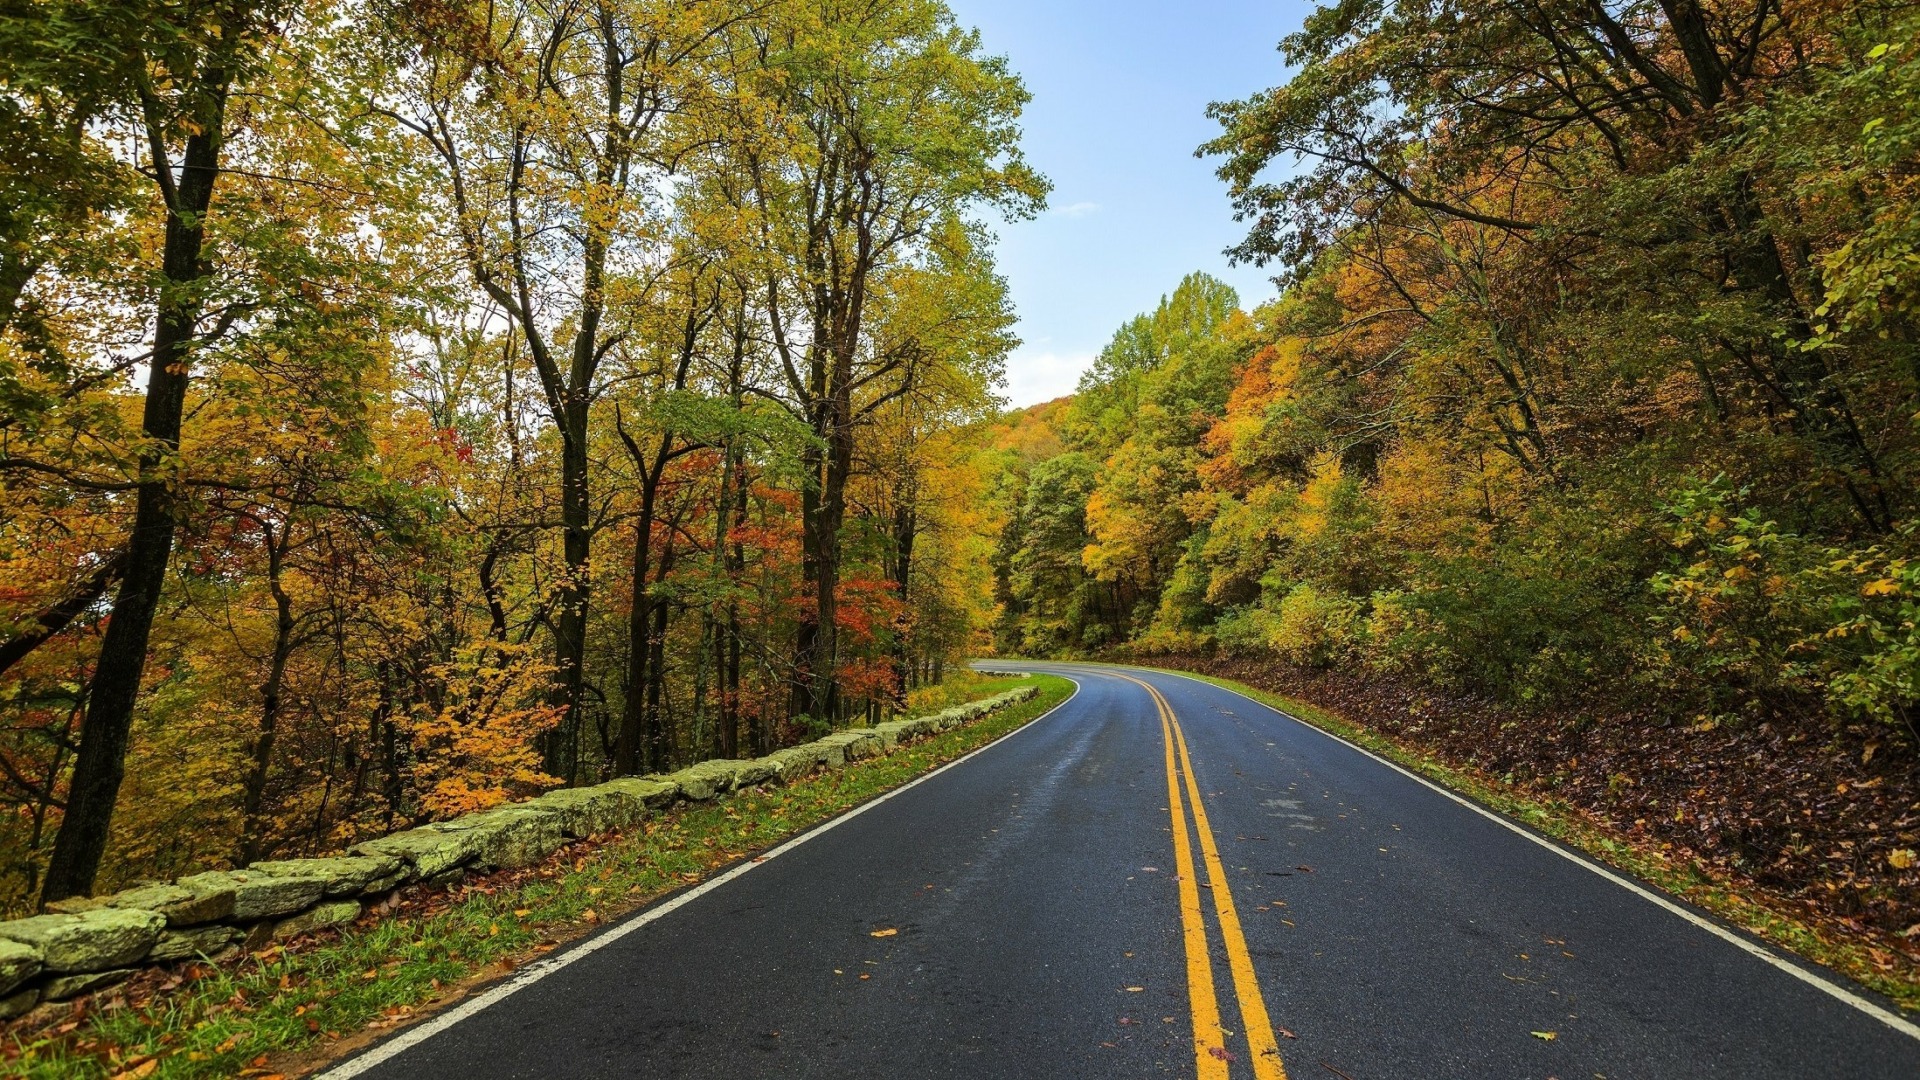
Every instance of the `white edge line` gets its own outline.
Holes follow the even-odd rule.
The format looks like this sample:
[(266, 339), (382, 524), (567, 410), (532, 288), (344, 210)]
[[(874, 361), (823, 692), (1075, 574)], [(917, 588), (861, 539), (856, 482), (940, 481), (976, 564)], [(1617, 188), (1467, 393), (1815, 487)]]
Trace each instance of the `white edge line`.
[(1192, 675), (1163, 669), (1136, 668), (1152, 674), (1163, 674), (1185, 679), (1231, 693), (1374, 760), (1577, 865), (1621, 887), (1833, 997), (1902, 1034), (1920, 1041), (1920, 1027), (1874, 1002), (1788, 960), (1769, 949), (1685, 907), (1474, 802), (1371, 751), (1307, 721), (1236, 690)]
[(898, 787), (892, 789), (786, 841), (776, 847), (658, 905), (645, 910), (563, 952), (522, 967), (507, 980), (420, 1025), (410, 1028), (358, 1055), (315, 1075), (314, 1080), (347, 1080), (375, 1068), (534, 983), (615, 942), (788, 851), (835, 828), (1031, 728), (1074, 699), (1082, 684), (1069, 676), (1058, 676), (1073, 683), (1074, 691), (1050, 709), (1012, 731)]

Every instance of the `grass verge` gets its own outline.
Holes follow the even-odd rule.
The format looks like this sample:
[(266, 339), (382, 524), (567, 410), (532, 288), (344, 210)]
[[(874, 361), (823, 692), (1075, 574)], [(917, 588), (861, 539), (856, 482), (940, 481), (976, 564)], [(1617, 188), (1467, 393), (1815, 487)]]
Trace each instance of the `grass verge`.
[(1599, 825), (1573, 805), (1445, 761), (1413, 742), (1391, 738), (1312, 704), (1223, 678), (1175, 669), (1148, 668), (1198, 679), (1245, 695), (1364, 748), (1469, 799), (1750, 932), (1757, 937), (1840, 974), (1891, 999), (1904, 1012), (1920, 1011), (1920, 984), (1900, 971), (1889, 954), (1819, 925), (1781, 901), (1758, 895), (1752, 887), (1690, 861), (1675, 860), (1656, 848), (1634, 843)]
[[(1023, 726), (1072, 694), (1068, 680), (1041, 675), (1036, 698), (878, 758), (804, 778), (784, 787), (751, 791), (705, 804), (683, 804), (626, 835), (572, 845), (539, 867), (481, 877), (451, 890), (422, 890), (384, 917), (283, 949), (273, 948), (223, 965), (201, 964), (152, 973), (152, 981), (79, 1007), (72, 1018), (0, 1045), (0, 1073), (28, 1078), (104, 1077), (179, 1078), (283, 1075), (318, 1066), (335, 1050), (351, 1048), (361, 1031), (393, 1029), (462, 997), (466, 991), (630, 911), (807, 829)], [(1025, 679), (970, 679), (970, 699), (1021, 686)]]

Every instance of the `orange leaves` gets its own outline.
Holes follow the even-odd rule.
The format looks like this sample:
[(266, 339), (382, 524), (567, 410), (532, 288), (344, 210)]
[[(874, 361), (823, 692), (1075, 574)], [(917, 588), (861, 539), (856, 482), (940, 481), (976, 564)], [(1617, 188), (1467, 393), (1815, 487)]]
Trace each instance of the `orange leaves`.
[(491, 807), (556, 783), (541, 770), (535, 737), (557, 726), (563, 710), (544, 701), (553, 668), (527, 646), (484, 641), (461, 650), (452, 661), (432, 668), (442, 706), (435, 712), (418, 711), (405, 725), (416, 753), (413, 776), (422, 789), (422, 806), (436, 816), (451, 816)]

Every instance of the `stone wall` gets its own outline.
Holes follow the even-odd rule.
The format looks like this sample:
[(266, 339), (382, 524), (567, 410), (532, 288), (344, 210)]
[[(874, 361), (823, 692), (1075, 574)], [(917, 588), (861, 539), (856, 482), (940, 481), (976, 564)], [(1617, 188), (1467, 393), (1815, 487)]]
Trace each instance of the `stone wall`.
[(47, 914), (0, 923), (0, 1021), (21, 1015), (41, 1002), (65, 1000), (117, 983), (141, 966), (197, 958), (219, 958), (307, 932), (351, 923), (388, 893), (410, 883), (446, 884), (469, 872), (535, 865), (569, 841), (630, 827), (680, 801), (707, 801), (743, 788), (783, 781), (888, 752), (901, 743), (942, 732), (1034, 696), (1038, 689), (1028, 686), (932, 714), (842, 731), (753, 760), (708, 760), (674, 773), (619, 779), (596, 786), (554, 790), (528, 801), (431, 824), (361, 843), (344, 855), (258, 862), (237, 870), (204, 872), (169, 882), (146, 883), (112, 895), (52, 903)]

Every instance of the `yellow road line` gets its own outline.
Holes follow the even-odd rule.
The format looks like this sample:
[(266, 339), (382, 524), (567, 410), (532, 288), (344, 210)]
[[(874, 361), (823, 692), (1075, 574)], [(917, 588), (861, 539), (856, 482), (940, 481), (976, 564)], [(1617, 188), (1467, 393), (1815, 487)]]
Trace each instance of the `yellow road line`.
[[(1175, 718), (1172, 727), (1179, 744), (1180, 759), (1192, 803), (1200, 843), (1213, 888), (1212, 892), (1222, 936), (1225, 943), (1256, 1080), (1285, 1080), (1285, 1072), (1268, 1012), (1254, 970), (1214, 836), (1210, 827), (1195, 777), (1183, 731)], [(1172, 709), (1162, 699), (1161, 703), (1171, 717)]]
[[(1201, 1080), (1226, 1077), (1224, 1054), (1215, 1054), (1212, 1047), (1221, 1047), (1217, 1004), (1198, 897), (1186, 821), (1176, 773), (1175, 750), (1193, 810), (1194, 825), (1211, 882), (1214, 905), (1249, 1046), (1255, 1080), (1287, 1080), (1267, 1010), (1195, 775), (1184, 733), (1170, 704), (1154, 686), (1131, 676), (1114, 674), (1147, 690), (1160, 714), (1166, 748), (1170, 806), (1174, 819), (1176, 867), (1181, 879), (1181, 905), (1187, 948), (1190, 995), (1195, 1021), (1196, 1059)], [(1211, 1031), (1215, 1040), (1209, 1044), (1205, 1033)]]
[(1196, 873), (1181, 792), (1175, 765), (1175, 742), (1167, 710), (1160, 713), (1163, 732), (1169, 801), (1186, 961), (1197, 1075), (1200, 1080), (1227, 1080), (1227, 1059)]

